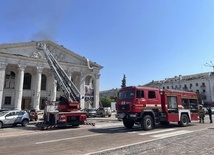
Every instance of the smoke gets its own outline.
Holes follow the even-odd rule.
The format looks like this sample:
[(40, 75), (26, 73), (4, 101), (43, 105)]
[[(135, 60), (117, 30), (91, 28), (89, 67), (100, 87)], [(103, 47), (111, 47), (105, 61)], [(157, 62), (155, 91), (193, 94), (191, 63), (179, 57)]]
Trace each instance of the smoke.
[(65, 18), (66, 12), (70, 3), (69, 0), (45, 0), (47, 1), (41, 0), (32, 1), (26, 0), (21, 0), (17, 1), (9, 2), (6, 4), (8, 9), (9, 7), (10, 9), (4, 11), (4, 13), (5, 29), (20, 37), (21, 36), (27, 38), (29, 39), (27, 40), (54, 40), (57, 36), (63, 20)]

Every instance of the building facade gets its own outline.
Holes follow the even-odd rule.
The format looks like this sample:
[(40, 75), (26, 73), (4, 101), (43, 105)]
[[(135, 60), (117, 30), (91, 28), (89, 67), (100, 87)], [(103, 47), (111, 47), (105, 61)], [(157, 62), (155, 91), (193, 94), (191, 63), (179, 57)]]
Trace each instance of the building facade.
[(200, 95), (201, 103), (206, 105), (206, 106), (210, 105), (214, 106), (214, 72), (205, 72), (207, 73), (202, 73), (191, 75), (181, 76), (181, 75), (170, 78), (166, 78), (165, 80), (155, 81), (153, 81), (147, 84), (146, 84), (142, 86), (156, 87), (154, 88), (165, 89), (173, 89), (189, 91), (197, 92)]
[[(44, 109), (44, 101), (48, 100), (55, 101), (61, 96), (59, 95), (64, 95), (53, 76), (50, 68), (43, 52), (38, 50), (36, 46), (38, 42), (32, 41), (33, 42), (18, 43), (14, 43), (0, 44), (0, 109)], [(41, 41), (38, 43), (45, 43), (50, 51), (56, 59), (80, 92), (81, 96), (85, 96), (80, 102), (81, 108), (85, 108), (92, 107), (98, 108), (99, 104), (99, 87), (100, 71), (103, 67), (94, 62), (91, 61), (82, 56), (79, 55), (51, 41)]]

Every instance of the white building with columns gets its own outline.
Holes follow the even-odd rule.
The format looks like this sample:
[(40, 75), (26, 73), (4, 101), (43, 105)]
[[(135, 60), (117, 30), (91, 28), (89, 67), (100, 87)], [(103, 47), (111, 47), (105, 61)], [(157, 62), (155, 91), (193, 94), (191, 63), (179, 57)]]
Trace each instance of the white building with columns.
[[(33, 40), (32, 42), (16, 43), (12, 43), (0, 44), (0, 109), (44, 109), (44, 102), (47, 100), (51, 101), (55, 101), (63, 94), (57, 84), (57, 81), (54, 79), (51, 71), (43, 52), (39, 51), (36, 46), (37, 42)], [(80, 92), (85, 98), (80, 100), (80, 104), (81, 108), (86, 108), (93, 107), (98, 108), (99, 104), (99, 87), (100, 71), (103, 67), (94, 62), (87, 59), (83, 56), (81, 56), (51, 41), (38, 41), (41, 43), (46, 43), (50, 51), (54, 56), (73, 82)]]

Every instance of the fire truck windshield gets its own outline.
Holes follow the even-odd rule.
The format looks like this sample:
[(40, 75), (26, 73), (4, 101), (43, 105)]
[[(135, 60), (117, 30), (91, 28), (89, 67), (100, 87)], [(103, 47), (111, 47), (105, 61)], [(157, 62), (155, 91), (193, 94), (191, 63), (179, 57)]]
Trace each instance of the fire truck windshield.
[(123, 90), (119, 92), (119, 94), (118, 99), (121, 100), (130, 100), (134, 99), (134, 90)]

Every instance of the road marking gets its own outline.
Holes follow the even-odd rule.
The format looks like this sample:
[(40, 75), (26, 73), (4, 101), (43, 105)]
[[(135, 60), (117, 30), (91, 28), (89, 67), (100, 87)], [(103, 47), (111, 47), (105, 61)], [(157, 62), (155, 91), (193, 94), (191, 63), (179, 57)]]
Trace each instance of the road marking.
[(159, 133), (171, 131), (174, 131), (176, 129), (165, 129), (163, 130), (157, 131), (147, 132), (143, 133), (139, 133), (139, 135), (149, 135)]
[[(152, 136), (150, 137), (157, 138), (157, 139), (146, 140), (146, 141), (135, 143), (124, 145), (108, 149), (100, 150), (101, 151), (92, 152), (84, 154), (85, 155), (87, 155), (100, 154), (104, 152), (116, 150), (118, 149), (122, 149), (128, 147), (137, 145), (146, 143), (156, 141), (160, 139), (162, 139), (174, 136), (185, 134), (198, 131), (204, 130), (206, 129), (202, 129), (198, 130), (192, 131), (185, 130), (177, 131), (169, 133), (159, 134)], [(163, 130), (163, 132), (177, 130), (175, 129), (165, 129), (167, 130)], [(160, 133), (162, 132), (156, 131), (152, 132), (150, 132), (150, 134), (155, 132), (158, 133), (158, 132)], [(145, 134), (146, 136), (146, 133)]]
[(150, 136), (152, 137), (160, 139), (171, 137), (175, 136), (189, 133), (193, 132), (194, 131), (183, 130), (179, 130), (181, 131), (177, 131), (168, 133), (159, 134)]
[(62, 141), (70, 140), (83, 138), (97, 136), (102, 135), (104, 134), (90, 134), (92, 135), (87, 135), (76, 137), (72, 137), (68, 138), (58, 139), (47, 141), (38, 142), (35, 144), (41, 144), (50, 143)]

